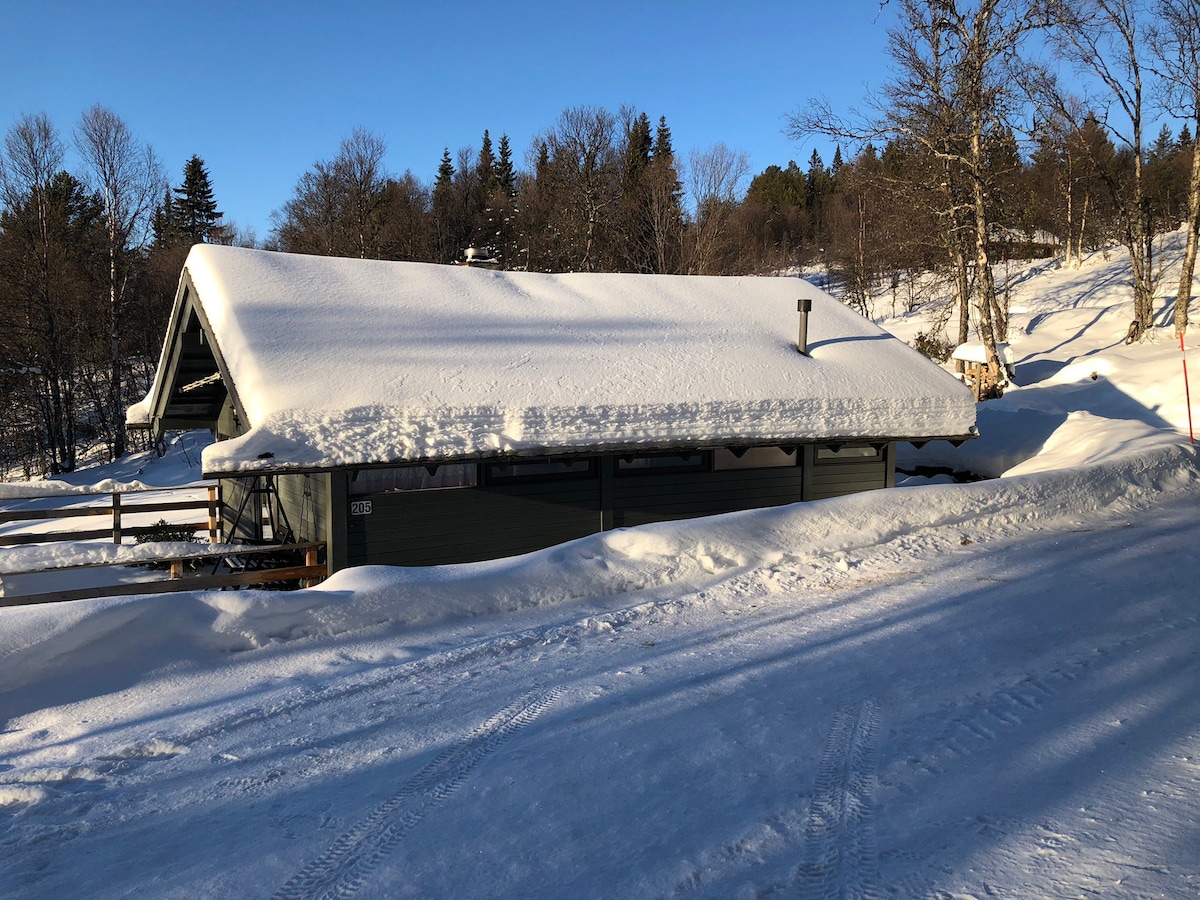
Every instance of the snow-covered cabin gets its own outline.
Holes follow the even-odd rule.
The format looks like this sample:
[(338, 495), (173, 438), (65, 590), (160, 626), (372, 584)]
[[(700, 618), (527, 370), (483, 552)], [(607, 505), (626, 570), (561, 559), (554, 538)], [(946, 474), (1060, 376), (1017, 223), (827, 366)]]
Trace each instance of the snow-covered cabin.
[[(207, 427), (220, 439), (203, 452), (204, 474), (222, 480), (227, 531), (256, 538), (257, 516), (243, 515), (264, 496), (284, 533), (296, 540), (327, 540), (331, 571), (355, 564), (421, 564), (471, 561), (525, 552), (602, 530), (650, 522), (817, 499), (893, 484), (896, 441), (964, 440), (974, 433), (975, 399), (957, 379), (817, 288), (800, 279), (500, 272), (466, 267), (315, 257), (200, 244), (189, 252), (154, 385), (128, 419), (155, 430)], [(806, 355), (798, 351), (799, 299), (811, 300)]]

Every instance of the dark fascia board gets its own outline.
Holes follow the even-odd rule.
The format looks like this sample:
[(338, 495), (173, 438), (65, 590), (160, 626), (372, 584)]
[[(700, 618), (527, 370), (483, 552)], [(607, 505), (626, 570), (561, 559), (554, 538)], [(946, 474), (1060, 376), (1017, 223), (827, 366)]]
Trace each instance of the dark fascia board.
[(569, 448), (549, 448), (471, 456), (411, 459), (333, 466), (291, 466), (285, 463), (273, 464), (271, 459), (263, 459), (255, 468), (232, 471), (206, 470), (201, 475), (206, 479), (252, 477), (265, 475), (320, 474), (337, 471), (361, 471), (401, 466), (438, 465), (478, 462), (495, 462), (519, 459), (567, 459), (610, 453), (624, 453), (640, 455), (655, 453), (686, 452), (732, 447), (743, 448), (770, 446), (812, 446), (911, 443), (918, 447), (934, 441), (947, 441), (957, 446), (979, 436), (977, 429), (968, 434), (929, 437), (885, 436), (840, 436), (816, 439), (740, 441), (735, 439), (681, 444), (601, 444)]
[(182, 272), (168, 331), (159, 365), (159, 374), (165, 376), (156, 381), (156, 392), (151, 404), (151, 428), (157, 433), (160, 429), (157, 423), (162, 423), (174, 387), (182, 357), (182, 337), (191, 314), (195, 314), (219, 372), (221, 381), (229, 395), (240, 421), (248, 425), (248, 420), (220, 348), (186, 266)]

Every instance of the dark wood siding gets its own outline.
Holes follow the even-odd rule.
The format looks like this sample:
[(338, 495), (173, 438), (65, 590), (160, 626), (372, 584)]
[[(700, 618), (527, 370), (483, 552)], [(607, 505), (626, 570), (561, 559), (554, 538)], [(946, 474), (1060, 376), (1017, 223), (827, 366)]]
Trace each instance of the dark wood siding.
[(370, 501), (371, 514), (349, 514), (347, 532), (347, 564), (422, 565), (467, 562), (520, 554), (600, 531), (600, 483), (598, 478), (530, 483), (387, 493), (354, 497), (351, 501)]
[[(800, 447), (799, 466), (713, 470), (706, 455), (705, 471), (617, 472), (617, 455), (599, 456), (590, 477), (523, 478), (511, 484), (483, 476), (478, 486), (350, 495), (348, 469), (316, 475), (276, 475), (274, 496), (296, 540), (328, 540), (331, 571), (362, 564), (423, 565), (469, 562), (522, 554), (603, 530), (826, 498), (893, 485), (893, 445), (874, 459), (818, 459), (816, 446)], [(227, 529), (251, 479), (226, 479), (223, 483)], [(246, 514), (236, 537), (253, 540), (253, 514)]]
[(627, 475), (613, 478), (613, 527), (634, 526), (651, 522), (703, 516), (746, 509), (781, 505), (802, 500), (803, 482), (801, 466), (717, 471)]
[(816, 448), (812, 446), (805, 447), (805, 500), (817, 500), (888, 487), (894, 485), (893, 445), (889, 444), (877, 460), (816, 460)]

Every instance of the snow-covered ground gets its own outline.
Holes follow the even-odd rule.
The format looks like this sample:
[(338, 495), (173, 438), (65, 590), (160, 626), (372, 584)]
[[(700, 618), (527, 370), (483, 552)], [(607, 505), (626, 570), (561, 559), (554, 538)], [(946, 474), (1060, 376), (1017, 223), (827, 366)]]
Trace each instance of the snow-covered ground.
[[(1130, 305), (1119, 252), (1072, 270), (1033, 267), (1012, 293), (1018, 389), (980, 409), (981, 438), (956, 454), (932, 444), (908, 462), (1005, 476), (969, 484), (924, 484), (801, 505), (611, 532), (512, 560), (437, 569), (357, 569), (299, 593), (222, 592), (100, 600), (0, 612), (0, 896), (275, 897), (1185, 897), (1200, 894), (1200, 477), (1188, 442), (1180, 353), (1168, 327), (1143, 346), (1123, 347)], [(916, 318), (885, 323), (904, 338), (926, 325)], [(1194, 331), (1188, 361), (1200, 368)]]

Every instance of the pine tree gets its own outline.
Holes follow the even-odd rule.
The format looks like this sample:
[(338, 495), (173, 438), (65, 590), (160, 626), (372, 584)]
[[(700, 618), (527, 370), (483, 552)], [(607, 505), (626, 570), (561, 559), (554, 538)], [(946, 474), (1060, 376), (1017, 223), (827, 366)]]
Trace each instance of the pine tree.
[(660, 116), (652, 148), (652, 159), (649, 176), (654, 242), (653, 271), (663, 274), (679, 272), (682, 264), (683, 219), (682, 199), (683, 189), (675, 163), (671, 132), (664, 116)]
[(495, 168), (496, 181), (498, 186), (509, 198), (514, 198), (516, 191), (516, 178), (509, 141), (507, 134), (502, 134), (498, 144), (498, 157)]
[(631, 111), (624, 111), (623, 142), (621, 147), (620, 198), (613, 216), (615, 264), (625, 271), (642, 272), (653, 271), (653, 235), (651, 209), (650, 180), (647, 176), (653, 146), (650, 121), (645, 112), (633, 116)]
[(185, 165), (183, 184), (174, 190), (173, 215), (179, 234), (190, 243), (205, 243), (212, 239), (223, 215), (217, 208), (209, 175), (202, 158), (194, 154)]
[(446, 146), (438, 170), (435, 183), (435, 190), (446, 188), (452, 184), (455, 172), (451, 156)]
[(152, 231), (152, 245), (155, 249), (174, 246), (181, 242), (176, 213), (176, 208), (171, 187), (167, 187), (164, 191), (164, 200), (154, 210), (151, 223)]
[(826, 206), (832, 191), (832, 179), (818, 151), (814, 149), (810, 157), (808, 168), (805, 177), (805, 198), (810, 214), (810, 231), (809, 238), (812, 243), (822, 245), (828, 241), (827, 216)]
[(647, 113), (643, 112), (626, 125), (626, 139), (624, 159), (625, 188), (630, 191), (650, 162), (653, 149), (650, 122)]
[(482, 139), (476, 167), (479, 186), (482, 195), (485, 199), (489, 197), (496, 184), (495, 158), (489, 132), (486, 128)]
[(1176, 149), (1176, 143), (1167, 124), (1163, 124), (1156, 139), (1150, 147), (1149, 156), (1149, 161), (1158, 161), (1166, 159), (1171, 156)]
[(661, 116), (657, 127), (653, 149), (654, 158), (673, 159), (672, 134), (666, 122), (665, 116)]

